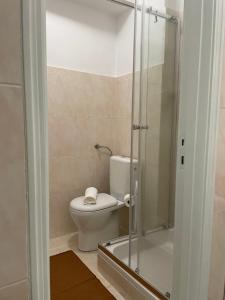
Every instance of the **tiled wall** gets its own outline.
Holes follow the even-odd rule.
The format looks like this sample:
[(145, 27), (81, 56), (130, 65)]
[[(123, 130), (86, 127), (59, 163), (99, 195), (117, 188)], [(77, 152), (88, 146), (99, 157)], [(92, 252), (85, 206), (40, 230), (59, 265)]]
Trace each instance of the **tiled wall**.
[[(72, 199), (84, 194), (85, 189), (89, 186), (96, 186), (100, 192), (109, 192), (109, 156), (98, 152), (93, 146), (98, 143), (109, 146), (112, 150), (114, 154), (129, 155), (130, 151), (130, 128), (131, 106), (131, 74), (117, 78), (107, 77), (58, 68), (48, 67), (48, 88), (49, 110), (49, 148), (50, 170), (50, 237), (55, 238), (75, 231), (76, 229), (69, 214), (69, 204)], [(127, 226), (128, 218), (121, 217), (123, 226)]]
[(22, 37), (21, 30), (21, 1), (17, 0), (11, 0), (7, 1), (0, 1), (0, 56), (1, 60), (0, 75), (0, 158), (0, 262), (0, 299), (9, 300), (15, 299), (20, 300), (24, 300), (28, 299), (28, 270), (27, 261), (28, 257), (27, 252), (27, 212), (26, 189), (25, 160), (24, 114), (23, 105), (24, 100), (23, 89), (22, 60), (21, 41)]
[[(54, 238), (77, 231), (69, 213), (69, 204), (72, 199), (83, 194), (87, 186), (96, 186), (100, 192), (109, 193), (109, 156), (96, 151), (93, 146), (98, 143), (109, 146), (116, 155), (130, 156), (130, 134), (132, 99), (132, 75), (130, 74), (116, 78), (102, 76), (52, 67), (48, 67), (49, 130), (50, 188), (50, 237)], [(146, 136), (146, 147), (145, 174), (146, 184), (145, 197), (143, 197), (144, 226), (146, 230), (167, 223), (169, 210), (171, 154), (171, 137), (173, 113), (174, 93), (167, 80), (164, 84), (165, 68), (161, 65), (151, 68), (149, 85), (150, 91), (150, 98), (147, 105), (148, 117), (147, 122), (151, 129)], [(120, 213), (120, 221), (121, 233), (128, 233), (128, 209), (124, 208)], [(172, 73), (169, 78), (173, 78)], [(136, 114), (138, 115), (138, 108)]]
[[(130, 152), (130, 137), (132, 86), (132, 74), (115, 78), (79, 72), (60, 68), (48, 67), (49, 106), (50, 170), (50, 237), (55, 238), (72, 232), (76, 229), (69, 214), (69, 204), (72, 199), (83, 194), (86, 187), (90, 185), (96, 186), (100, 191), (109, 192), (109, 157), (99, 153), (93, 147), (97, 143), (111, 147), (114, 153), (128, 156)], [(155, 58), (150, 64), (155, 66), (151, 68), (151, 82), (147, 84), (150, 88), (150, 99), (146, 105), (146, 110), (148, 114), (146, 122), (150, 127), (146, 139), (146, 146), (141, 147), (146, 150), (145, 169), (145, 180), (143, 203), (144, 228), (147, 230), (170, 221), (173, 225), (174, 206), (174, 197), (172, 197), (170, 177), (171, 178), (172, 123), (175, 118), (174, 111), (174, 88), (175, 42), (176, 24), (166, 25), (166, 39), (160, 44), (165, 44), (165, 64), (156, 66)], [(121, 226), (127, 229), (128, 219), (128, 210), (121, 213)], [(136, 117), (138, 116), (139, 106), (137, 101), (135, 109)], [(137, 99), (139, 98), (139, 88), (135, 88)], [(137, 142), (138, 130), (135, 135), (135, 142)], [(157, 53), (158, 45), (156, 45), (155, 52)], [(135, 143), (135, 150), (139, 149)], [(156, 41), (151, 41), (152, 46)], [(137, 79), (137, 87), (140, 85)]]
[(209, 300), (223, 300), (225, 280), (225, 230), (224, 232), (225, 224), (225, 54), (224, 57), (223, 77), (222, 82), (222, 90), (220, 108), (219, 132), (218, 137), (217, 161), (216, 176), (216, 192), (214, 214), (214, 223), (213, 234), (212, 249), (211, 272), (209, 290)]

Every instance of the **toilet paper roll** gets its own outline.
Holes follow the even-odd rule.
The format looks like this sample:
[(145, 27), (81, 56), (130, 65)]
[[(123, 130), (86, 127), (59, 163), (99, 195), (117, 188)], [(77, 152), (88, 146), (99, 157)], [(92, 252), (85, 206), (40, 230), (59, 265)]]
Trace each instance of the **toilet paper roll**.
[(84, 202), (85, 206), (87, 204), (96, 204), (98, 191), (95, 187), (90, 187), (86, 189), (85, 194)]
[(124, 196), (124, 202), (126, 207), (130, 207), (130, 205), (134, 206), (134, 201), (133, 196), (131, 200), (130, 194), (128, 194)]

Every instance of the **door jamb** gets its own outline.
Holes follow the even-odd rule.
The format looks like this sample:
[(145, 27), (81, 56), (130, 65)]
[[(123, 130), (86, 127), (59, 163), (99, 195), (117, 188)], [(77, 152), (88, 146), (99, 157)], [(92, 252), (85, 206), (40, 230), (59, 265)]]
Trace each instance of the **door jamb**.
[[(175, 225), (175, 251), (173, 292), (172, 300), (204, 300), (208, 298), (208, 288), (211, 256), (214, 198), (215, 165), (216, 159), (217, 133), (222, 64), (224, 32), (225, 5), (223, 0), (186, 0), (184, 10), (183, 43), (181, 65), (181, 82), (179, 124), (177, 175)], [(185, 167), (181, 169), (179, 160), (184, 153), (185, 159)], [(183, 137), (185, 141), (185, 148), (180, 144)]]
[(45, 0), (22, 0), (22, 19), (23, 37), (24, 71), (25, 93), (26, 128), (27, 150), (28, 193), (29, 231), (30, 276), (31, 292), (30, 298), (33, 300), (50, 300), (49, 251), (49, 201), (48, 154), (48, 119), (46, 65), (47, 67), (46, 52), (46, 15)]

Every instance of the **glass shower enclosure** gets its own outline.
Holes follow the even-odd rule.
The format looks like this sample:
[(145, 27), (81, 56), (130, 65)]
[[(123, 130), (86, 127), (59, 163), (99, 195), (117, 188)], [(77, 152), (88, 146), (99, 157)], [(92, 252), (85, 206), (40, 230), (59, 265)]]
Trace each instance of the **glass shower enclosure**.
[[(132, 111), (131, 150), (131, 176), (130, 196), (132, 200), (129, 209), (129, 235), (105, 244), (104, 245), (112, 254), (148, 284), (153, 292), (158, 293), (164, 297), (169, 298), (172, 290), (173, 260), (173, 239), (175, 204), (176, 149), (178, 98), (177, 88), (178, 84), (179, 31), (179, 22), (165, 6), (155, 9), (151, 5), (151, 0), (137, 0), (135, 6), (135, 30)], [(136, 167), (136, 161), (138, 161), (138, 167)]]

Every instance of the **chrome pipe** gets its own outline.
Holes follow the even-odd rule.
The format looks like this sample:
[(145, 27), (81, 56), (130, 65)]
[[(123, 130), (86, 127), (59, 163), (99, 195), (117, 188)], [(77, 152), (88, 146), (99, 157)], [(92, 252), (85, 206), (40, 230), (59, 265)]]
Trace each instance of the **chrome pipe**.
[(178, 23), (178, 21), (177, 17), (162, 13), (158, 12), (157, 10), (153, 10), (152, 6), (149, 10), (149, 12), (150, 14), (155, 16), (158, 17), (162, 18), (166, 20), (174, 23)]
[[(147, 10), (147, 12), (148, 12), (156, 17), (162, 18), (170, 22), (177, 23), (178, 23), (178, 20), (176, 16), (172, 16), (168, 14), (160, 13), (159, 11), (155, 10), (152, 7)], [(130, 2), (131, 1), (123, 0), (107, 0), (107, 1), (120, 5), (124, 6), (135, 9), (135, 4)], [(136, 9), (140, 10), (143, 8), (139, 7)]]
[(112, 155), (113, 157), (113, 153), (112, 150), (107, 146), (105, 146), (97, 144), (93, 147), (97, 150), (104, 149), (108, 151), (111, 157)]
[(108, 0), (106, 1), (112, 2), (116, 4), (123, 5), (121, 6), (126, 6), (130, 8), (135, 8), (135, 4), (130, 2), (131, 1), (121, 0)]

